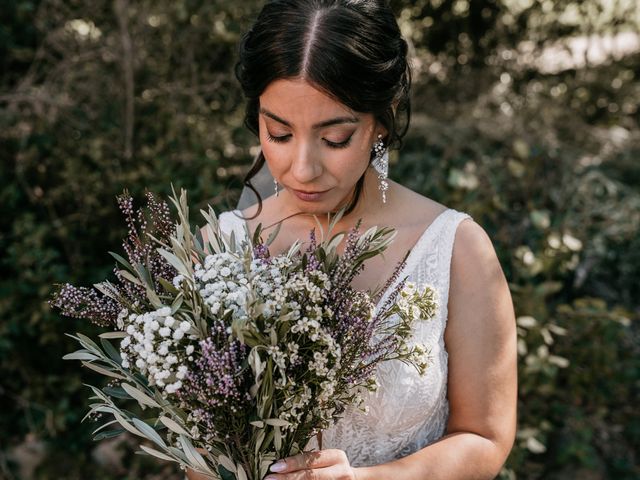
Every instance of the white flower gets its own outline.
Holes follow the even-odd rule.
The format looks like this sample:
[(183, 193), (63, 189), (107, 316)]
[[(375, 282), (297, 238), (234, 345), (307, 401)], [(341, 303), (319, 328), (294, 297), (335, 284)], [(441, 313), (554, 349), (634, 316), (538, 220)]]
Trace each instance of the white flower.
[(186, 333), (187, 332), (191, 329), (191, 323), (187, 321), (183, 321), (180, 325), (180, 329), (184, 332)]
[(170, 335), (171, 335), (171, 329), (167, 327), (164, 327), (159, 329), (159, 333), (162, 337), (166, 337)]
[(182, 330), (177, 330), (173, 332), (173, 337), (175, 340), (179, 340), (183, 338), (184, 336), (184, 331)]
[(166, 357), (166, 362), (170, 364), (174, 364), (178, 362), (178, 360), (176, 356), (172, 354)]

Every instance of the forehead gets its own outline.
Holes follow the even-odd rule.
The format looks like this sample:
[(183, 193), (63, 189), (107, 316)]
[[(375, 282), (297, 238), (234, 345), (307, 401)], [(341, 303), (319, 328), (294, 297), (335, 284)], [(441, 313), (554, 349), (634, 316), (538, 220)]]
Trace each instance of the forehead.
[(269, 84), (260, 97), (260, 106), (280, 116), (293, 123), (322, 120), (330, 116), (345, 116), (362, 117), (345, 105), (316, 88), (305, 79), (278, 79)]

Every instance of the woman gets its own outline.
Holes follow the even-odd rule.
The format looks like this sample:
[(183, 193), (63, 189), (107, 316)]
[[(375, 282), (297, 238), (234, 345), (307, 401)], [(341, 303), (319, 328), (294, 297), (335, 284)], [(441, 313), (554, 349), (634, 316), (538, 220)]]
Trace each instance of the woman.
[[(326, 230), (328, 213), (349, 206), (336, 228), (347, 231), (361, 218), (363, 230), (373, 225), (390, 226), (398, 230), (396, 239), (383, 256), (369, 260), (365, 271), (352, 284), (357, 289), (372, 289), (385, 283), (408, 249), (412, 249), (402, 273), (414, 281), (431, 283), (437, 290), (442, 304), (437, 317), (416, 328), (415, 337), (430, 346), (433, 362), (424, 378), (399, 362), (389, 362), (378, 370), (379, 390), (367, 400), (368, 415), (352, 409), (335, 426), (323, 433), (322, 449), (278, 461), (267, 478), (281, 480), (308, 479), (408, 479), (488, 479), (497, 476), (513, 444), (516, 420), (516, 340), (514, 314), (509, 290), (491, 242), (484, 230), (469, 217), (386, 179), (387, 149), (399, 147), (410, 118), (409, 99), (410, 73), (406, 58), (407, 48), (390, 8), (379, 0), (286, 0), (267, 2), (252, 28), (243, 37), (236, 73), (248, 100), (245, 123), (259, 137), (262, 151), (247, 178), (247, 186), (265, 163), (274, 178), (274, 195), (245, 210), (224, 213), (219, 217), (223, 228), (242, 234), (245, 220), (250, 229), (282, 223), (281, 231), (271, 247), (271, 254), (281, 253), (296, 239), (306, 239), (309, 231), (320, 223)], [(190, 479), (203, 478), (189, 471)]]

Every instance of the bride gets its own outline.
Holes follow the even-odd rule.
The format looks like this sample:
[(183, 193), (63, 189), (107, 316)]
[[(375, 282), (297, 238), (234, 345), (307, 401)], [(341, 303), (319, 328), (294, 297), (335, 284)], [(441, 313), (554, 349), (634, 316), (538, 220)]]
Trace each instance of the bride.
[[(280, 460), (273, 467), (268, 479), (286, 480), (489, 479), (497, 476), (514, 442), (516, 419), (516, 341), (514, 312), (508, 286), (489, 237), (469, 216), (416, 193), (386, 178), (389, 148), (398, 148), (408, 127), (410, 75), (406, 46), (391, 10), (383, 0), (278, 0), (268, 2), (241, 42), (236, 72), (247, 99), (245, 124), (260, 138), (261, 151), (245, 182), (258, 196), (258, 202), (244, 209), (222, 213), (219, 218), (222, 228), (244, 236), (244, 222), (252, 232), (259, 223), (266, 227), (282, 226), (270, 253), (279, 254), (297, 239), (306, 239), (311, 228), (327, 227), (327, 213), (348, 207), (336, 230), (347, 230), (362, 218), (362, 231), (373, 225), (394, 227), (398, 235), (383, 256), (372, 258), (352, 286), (365, 290), (384, 285), (407, 252), (411, 250), (400, 275), (418, 283), (427, 282), (436, 288), (441, 303), (437, 317), (417, 326), (413, 335), (431, 348), (432, 363), (425, 377), (400, 362), (389, 361), (378, 369), (379, 390), (367, 398), (368, 413), (350, 409), (340, 421), (307, 446), (315, 451)], [(252, 182), (270, 173), (270, 196), (263, 200)], [(205, 478), (188, 470), (188, 479)]]

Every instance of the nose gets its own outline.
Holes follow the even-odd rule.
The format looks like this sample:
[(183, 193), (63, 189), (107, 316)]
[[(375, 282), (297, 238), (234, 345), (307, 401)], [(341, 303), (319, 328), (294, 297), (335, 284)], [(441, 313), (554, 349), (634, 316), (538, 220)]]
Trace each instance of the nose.
[(322, 174), (323, 168), (317, 150), (308, 142), (301, 142), (296, 152), (290, 168), (292, 177), (301, 185), (307, 184), (312, 182)]

